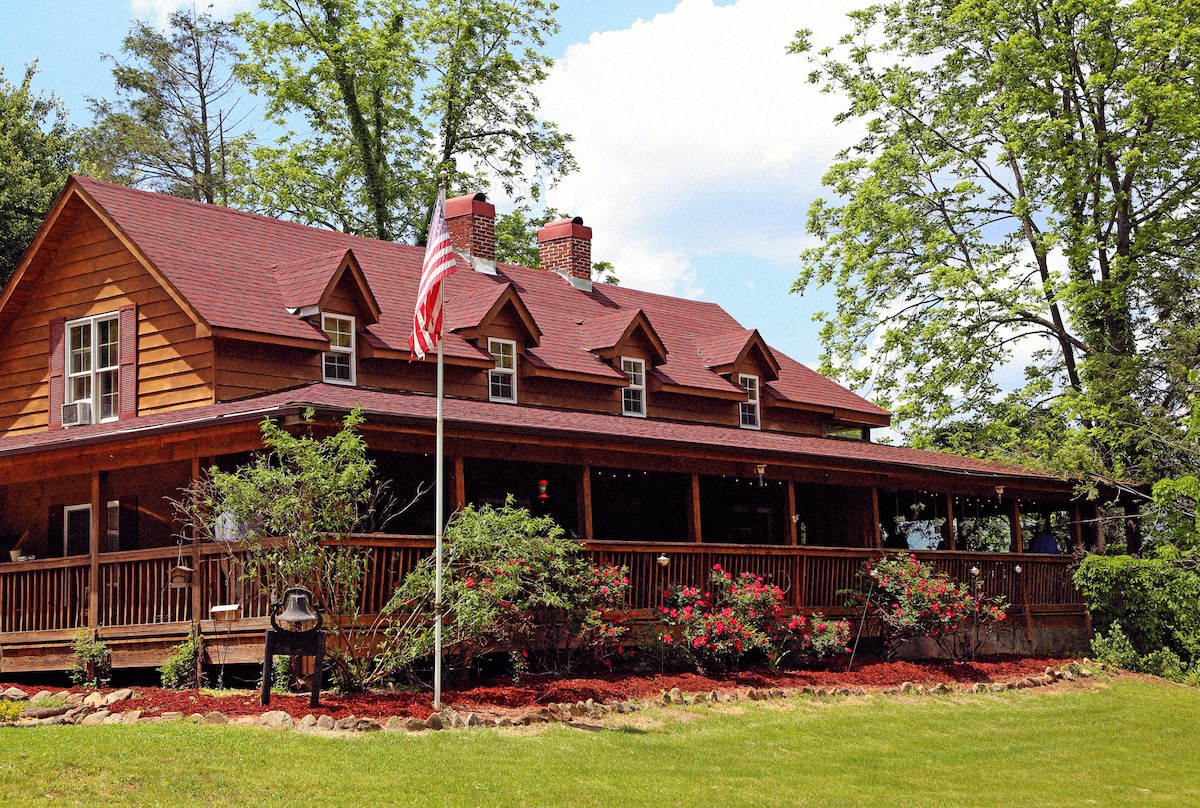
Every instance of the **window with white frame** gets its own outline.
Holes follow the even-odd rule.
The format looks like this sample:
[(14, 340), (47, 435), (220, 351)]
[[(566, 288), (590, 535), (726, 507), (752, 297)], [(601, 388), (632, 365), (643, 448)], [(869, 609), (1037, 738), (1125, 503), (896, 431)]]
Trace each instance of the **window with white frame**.
[(355, 360), (356, 343), (355, 322), (353, 317), (333, 314), (322, 314), (322, 327), (330, 343), (329, 350), (323, 354), (323, 381), (337, 384), (354, 385), (356, 381)]
[(759, 406), (759, 377), (751, 375), (738, 374), (738, 383), (747, 391), (747, 400), (740, 403), (740, 427), (748, 429), (760, 429)]
[(516, 403), (517, 399), (516, 386), (516, 345), (514, 341), (508, 340), (489, 338), (489, 351), (495, 360), (495, 366), (489, 373), (489, 398), (493, 401)]
[(119, 416), (119, 322), (117, 312), (73, 321), (66, 324), (66, 368), (65, 403), (90, 403), (94, 422), (116, 420)]
[(621, 368), (629, 377), (629, 382), (622, 392), (622, 414), (627, 415), (644, 417), (646, 413), (645, 380), (645, 363), (641, 359), (621, 357)]

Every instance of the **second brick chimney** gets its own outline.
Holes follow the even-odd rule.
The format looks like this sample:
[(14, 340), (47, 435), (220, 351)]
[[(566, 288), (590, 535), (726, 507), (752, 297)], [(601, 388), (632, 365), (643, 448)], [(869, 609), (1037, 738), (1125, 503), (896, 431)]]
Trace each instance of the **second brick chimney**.
[(448, 229), (454, 249), (466, 255), (470, 260), (475, 270), (488, 274), (496, 274), (495, 263), (495, 206), (487, 201), (485, 194), (477, 193), (445, 200), (445, 213)]
[(547, 223), (538, 233), (539, 258), (542, 269), (557, 272), (577, 288), (591, 292), (591, 249), (592, 229), (583, 225), (581, 216)]

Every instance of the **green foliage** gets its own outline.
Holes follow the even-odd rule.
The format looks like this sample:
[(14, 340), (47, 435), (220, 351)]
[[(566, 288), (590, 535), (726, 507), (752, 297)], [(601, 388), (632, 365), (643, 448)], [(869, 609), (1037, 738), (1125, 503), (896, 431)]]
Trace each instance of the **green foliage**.
[(185, 641), (171, 648), (171, 653), (158, 670), (163, 687), (170, 689), (195, 689), (202, 685), (197, 676), (203, 645), (200, 636), (192, 632)]
[(1001, 620), (1006, 619), (1007, 601), (999, 596), (988, 598), (983, 592), (973, 592), (970, 585), (953, 581), (948, 575), (936, 572), (931, 565), (923, 563), (911, 554), (897, 554), (866, 563), (860, 573), (864, 583), (862, 591), (850, 592), (850, 605), (865, 607), (884, 632), (885, 656), (890, 658), (907, 642), (922, 637), (934, 640), (944, 652), (957, 659), (974, 653)]
[(21, 718), (24, 707), (23, 703), (15, 701), (4, 700), (0, 700), (0, 723), (14, 722)]
[(75, 165), (75, 132), (67, 121), (67, 113), (57, 96), (37, 94), (32, 87), (36, 64), (28, 66), (19, 84), (9, 83), (0, 65), (0, 213), (0, 286), (8, 280)]
[(344, 417), (340, 430), (324, 437), (316, 436), (313, 411), (305, 412), (306, 430), (293, 434), (268, 417), (260, 424), (265, 450), (247, 464), (229, 473), (214, 467), (172, 504), (183, 521), (198, 538), (225, 541), (230, 553), (244, 563), (244, 576), (278, 598), (289, 587), (307, 588), (329, 616), (323, 627), (332, 635), (328, 654), (338, 686), (348, 689), (360, 688), (372, 656), (361, 634), (343, 627), (343, 621), (353, 625), (359, 614), (361, 584), (369, 558), (362, 549), (343, 545), (338, 540), (353, 532), (370, 532), (376, 519), (386, 519), (385, 486), (374, 482), (375, 466), (366, 456), (366, 443), (356, 429), (365, 421), (358, 407)]
[(111, 667), (111, 655), (107, 645), (97, 638), (93, 638), (89, 630), (82, 627), (75, 636), (73, 647), (73, 663), (68, 672), (72, 681), (77, 685), (88, 687), (96, 687), (109, 678)]
[(1107, 635), (1098, 631), (1092, 642), (1092, 651), (1098, 661), (1126, 670), (1151, 674), (1159, 677), (1192, 685), (1200, 684), (1200, 665), (1192, 661), (1190, 665), (1171, 649), (1162, 647), (1145, 654), (1139, 653), (1122, 629), (1121, 624), (1115, 620), (1110, 626)]
[(1086, 602), (1095, 625), (1117, 625), (1138, 655), (1151, 654), (1165, 648), (1189, 665), (1200, 663), (1200, 577), (1192, 564), (1183, 560), (1174, 548), (1159, 548), (1149, 558), (1135, 558), (1127, 556), (1088, 556), (1083, 559), (1075, 575), (1075, 582)]
[(570, 138), (539, 118), (535, 90), (553, 61), (541, 53), (546, 37), (558, 31), (553, 4), (542, 0), (495, 3), (490, 0), (261, 0), (259, 15), (239, 14), (234, 24), (249, 46), (238, 71), (253, 92), (264, 98), (267, 119), (287, 131), (273, 144), (260, 146), (239, 180), (243, 204), (271, 214), (387, 240), (424, 238), (439, 169), (449, 170), (451, 194), (486, 187), (490, 177), (511, 197), (518, 185), (539, 176), (553, 180), (576, 167), (567, 147)]
[(122, 43), (123, 62), (107, 53), (103, 58), (113, 64), (112, 72), (118, 95), (117, 101), (90, 99), (95, 124), (83, 133), (97, 176), (198, 201), (228, 204), (228, 156), (247, 148), (247, 136), (233, 137), (231, 131), (239, 121), (231, 119), (237, 86), (231, 65), (236, 55), (231, 24), (197, 12), (194, 8), (172, 12), (166, 34), (150, 24), (136, 21)]
[[(622, 606), (629, 581), (624, 570), (608, 565), (596, 565), (583, 557), (580, 543), (564, 537), (564, 531), (549, 516), (539, 517), (512, 505), (511, 500), (501, 508), (468, 506), (454, 515), (446, 530), (443, 545), (443, 603), (446, 616), (442, 642), (450, 661), (468, 669), (475, 655), (497, 651), (526, 652), (521, 659), (546, 667), (561, 663), (570, 668), (573, 652), (582, 651), (592, 660), (602, 660), (616, 651), (625, 629), (615, 622), (613, 612)], [(433, 654), (434, 648), (435, 559), (429, 556), (396, 589), (385, 611), (406, 618), (390, 627), (381, 670), (399, 670)]]
[[(1193, 190), (1200, 186), (1200, 32), (1192, 4), (1161, 0), (1035, 0), (959, 2), (889, 0), (850, 14), (855, 28), (838, 46), (814, 51), (810, 33), (800, 31), (792, 50), (809, 54), (816, 68), (811, 80), (846, 99), (838, 122), (855, 121), (863, 135), (840, 155), (823, 180), (835, 198), (813, 203), (807, 228), (821, 243), (802, 254), (804, 266), (793, 291), (831, 285), (837, 296), (836, 311), (818, 314), (825, 351), (821, 370), (866, 391), (891, 410), (914, 444), (986, 456), (992, 453), (1080, 477), (1151, 480), (1177, 471), (1178, 456), (1168, 448), (1178, 439), (1200, 332), (1200, 276), (1190, 248), (1200, 221)], [(1002, 377), (1017, 356), (1028, 356), (1021, 382)]]
[(825, 620), (822, 615), (788, 617), (784, 615), (784, 594), (781, 589), (748, 572), (735, 576), (717, 564), (711, 570), (708, 589), (679, 585), (665, 592), (660, 614), (666, 630), (659, 636), (665, 647), (697, 670), (735, 666), (750, 654), (762, 655), (772, 667), (778, 667), (787, 658), (821, 658), (845, 651), (850, 629), (848, 622)]

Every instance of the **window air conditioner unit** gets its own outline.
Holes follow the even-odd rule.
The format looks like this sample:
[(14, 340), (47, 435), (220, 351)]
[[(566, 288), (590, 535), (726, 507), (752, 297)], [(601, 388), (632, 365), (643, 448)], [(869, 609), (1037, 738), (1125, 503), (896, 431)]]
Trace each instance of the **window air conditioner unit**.
[(85, 401), (79, 401), (63, 405), (62, 410), (62, 423), (64, 427), (87, 425), (92, 423), (92, 409), (91, 402)]

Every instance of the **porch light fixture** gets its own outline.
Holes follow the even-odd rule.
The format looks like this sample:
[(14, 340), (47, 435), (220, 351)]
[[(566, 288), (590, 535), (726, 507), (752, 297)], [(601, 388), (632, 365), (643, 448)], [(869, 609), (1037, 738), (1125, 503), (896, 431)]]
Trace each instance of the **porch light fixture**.
[(664, 554), (660, 554), (660, 556), (655, 560), (659, 567), (665, 568), (670, 564), (670, 558)]
[(755, 468), (758, 479), (759, 486), (762, 487), (765, 485), (764, 480), (764, 476), (767, 468), (765, 464), (757, 464)]
[(1015, 565), (1013, 569), (1016, 574), (1020, 574), (1024, 571), (1023, 570), (1020, 564), (1016, 565)]
[(1003, 485), (996, 485), (995, 489), (997, 496), (998, 501), (1002, 501), (1002, 499), (1005, 488)]
[(322, 619), (319, 606), (314, 606), (311, 591), (300, 587), (294, 587), (285, 591), (281, 600), (271, 604), (269, 612), (271, 628), (266, 631), (262, 677), (261, 705), (269, 705), (274, 655), (314, 656), (314, 667), (311, 682), (310, 707), (319, 707), (319, 696), (325, 651), (325, 634), (321, 631)]
[(974, 566), (969, 569), (969, 573), (977, 579), (980, 574), (980, 570), (978, 567)]

